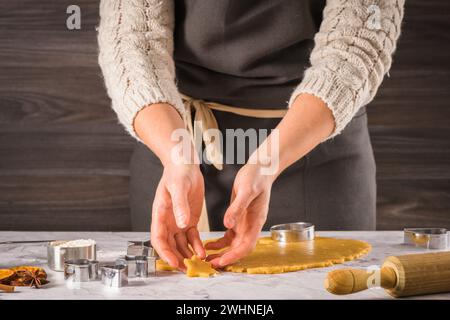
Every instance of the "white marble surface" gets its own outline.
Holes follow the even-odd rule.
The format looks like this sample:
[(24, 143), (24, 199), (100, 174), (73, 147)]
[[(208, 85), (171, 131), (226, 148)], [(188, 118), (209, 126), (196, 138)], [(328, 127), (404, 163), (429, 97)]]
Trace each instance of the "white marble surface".
[[(385, 256), (428, 251), (402, 245), (403, 236), (402, 232), (375, 231), (377, 232), (319, 232), (318, 235), (365, 240), (373, 246), (371, 253), (357, 260), (336, 266), (275, 275), (254, 275), (231, 273), (224, 273), (212, 278), (189, 278), (180, 273), (161, 272), (155, 277), (142, 280), (130, 279), (129, 286), (118, 289), (105, 288), (100, 281), (85, 283), (79, 288), (69, 288), (64, 281), (62, 273), (50, 271), (46, 265), (46, 244), (19, 244), (0, 245), (0, 268), (22, 265), (36, 265), (43, 266), (49, 274), (50, 284), (41, 289), (19, 287), (13, 294), (0, 293), (0, 299), (392, 299), (381, 289), (372, 289), (345, 297), (332, 295), (323, 288), (323, 282), (328, 271), (338, 268), (349, 267), (364, 267), (381, 264)], [(0, 241), (19, 240), (64, 239), (92, 238), (96, 240), (98, 245), (98, 260), (103, 261), (114, 260), (125, 253), (127, 240), (145, 240), (149, 235), (144, 233), (72, 232), (0, 232)], [(450, 299), (450, 294), (438, 294), (420, 297), (427, 299)], [(203, 238), (216, 237), (221, 233), (203, 234)]]

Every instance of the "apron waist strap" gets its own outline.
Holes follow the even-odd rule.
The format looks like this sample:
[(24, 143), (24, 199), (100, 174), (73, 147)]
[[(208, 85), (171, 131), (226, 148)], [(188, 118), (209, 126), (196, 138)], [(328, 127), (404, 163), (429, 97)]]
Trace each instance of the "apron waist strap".
[[(215, 102), (211, 102), (193, 98), (184, 94), (181, 94), (182, 99), (186, 109), (187, 109), (185, 123), (187, 128), (193, 139), (195, 150), (201, 150), (201, 142), (205, 143), (206, 156), (209, 162), (215, 166), (218, 170), (222, 170), (223, 166), (223, 160), (221, 146), (217, 141), (213, 141), (213, 138), (209, 129), (218, 129), (218, 124), (212, 111), (213, 110), (233, 113), (242, 116), (257, 118), (282, 118), (287, 113), (287, 109), (257, 109), (238, 107), (222, 104)], [(193, 124), (191, 112), (193, 111), (194, 115), (194, 124)]]

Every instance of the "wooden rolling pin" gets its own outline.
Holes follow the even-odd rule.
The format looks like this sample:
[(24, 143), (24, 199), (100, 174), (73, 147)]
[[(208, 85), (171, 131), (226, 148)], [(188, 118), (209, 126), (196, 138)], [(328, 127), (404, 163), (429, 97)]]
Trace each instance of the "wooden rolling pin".
[[(385, 259), (380, 271), (380, 287), (384, 288), (391, 295), (395, 297), (402, 297), (446, 292), (450, 292), (450, 252), (434, 252), (436, 253), (414, 254), (398, 256), (391, 256)], [(366, 289), (373, 284), (374, 276), (375, 271), (371, 271), (354, 269), (342, 269), (329, 272), (324, 284), (325, 288), (333, 294), (342, 295), (358, 292)]]

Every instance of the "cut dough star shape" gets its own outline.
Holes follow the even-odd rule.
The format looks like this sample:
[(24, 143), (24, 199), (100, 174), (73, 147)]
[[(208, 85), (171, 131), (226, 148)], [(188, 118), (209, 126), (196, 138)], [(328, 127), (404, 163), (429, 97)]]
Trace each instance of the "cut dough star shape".
[(187, 269), (186, 274), (189, 277), (209, 277), (214, 275), (218, 273), (215, 269), (212, 268), (211, 263), (201, 260), (198, 256), (194, 255), (189, 259), (185, 258), (184, 263)]

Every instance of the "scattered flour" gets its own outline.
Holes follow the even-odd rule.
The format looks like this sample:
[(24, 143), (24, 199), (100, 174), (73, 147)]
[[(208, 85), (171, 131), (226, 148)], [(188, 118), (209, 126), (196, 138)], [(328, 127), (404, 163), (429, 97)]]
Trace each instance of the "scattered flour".
[(76, 240), (72, 240), (63, 242), (53, 245), (53, 246), (57, 247), (68, 248), (81, 247), (85, 247), (90, 246), (96, 244), (95, 240), (89, 239), (78, 239)]

